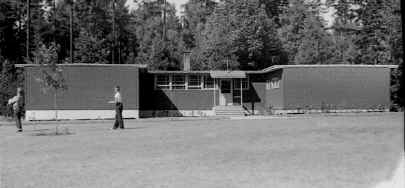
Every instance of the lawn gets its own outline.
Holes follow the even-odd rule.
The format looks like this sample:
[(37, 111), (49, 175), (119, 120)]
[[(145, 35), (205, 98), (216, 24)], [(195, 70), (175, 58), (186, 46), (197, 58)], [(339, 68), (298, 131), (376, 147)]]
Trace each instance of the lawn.
[(113, 121), (99, 121), (64, 123), (60, 126), (69, 129), (70, 135), (49, 136), (45, 134), (54, 131), (55, 125), (48, 122), (24, 126), (25, 130), (22, 134), (16, 133), (13, 126), (0, 126), (0, 158), (1, 188), (65, 188), (72, 187), (121, 188), (126, 187), (219, 188), (240, 187), (287, 188), (292, 187), (307, 188), (369, 188), (390, 178), (398, 163), (403, 148), (403, 113), (372, 113), (353, 115), (305, 115), (257, 120), (175, 120), (126, 120), (126, 130), (110, 130)]

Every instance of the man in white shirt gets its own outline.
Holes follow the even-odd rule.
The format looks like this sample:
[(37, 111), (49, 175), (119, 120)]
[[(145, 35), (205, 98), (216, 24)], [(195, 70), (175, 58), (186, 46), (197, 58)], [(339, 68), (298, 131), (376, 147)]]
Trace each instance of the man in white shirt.
[(115, 105), (115, 109), (116, 113), (115, 118), (115, 122), (113, 128), (114, 130), (118, 128), (123, 129), (124, 129), (123, 117), (122, 116), (123, 107), (122, 98), (120, 92), (120, 87), (118, 86), (116, 86), (115, 89), (114, 101), (109, 101), (109, 103), (114, 103)]
[(24, 108), (24, 103), (23, 92), (21, 87), (18, 87), (17, 90), (17, 95), (12, 98), (8, 100), (8, 105), (12, 105), (14, 117), (16, 122), (17, 130), (18, 128), (17, 132), (22, 132), (22, 129), (21, 118), (23, 114)]

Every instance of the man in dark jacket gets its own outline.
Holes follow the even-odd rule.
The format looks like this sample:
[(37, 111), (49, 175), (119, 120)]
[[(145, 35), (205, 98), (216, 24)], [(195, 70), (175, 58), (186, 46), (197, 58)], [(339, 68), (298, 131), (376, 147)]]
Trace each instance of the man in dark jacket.
[(14, 116), (16, 123), (17, 128), (17, 132), (22, 132), (22, 129), (21, 118), (23, 114), (24, 108), (24, 101), (22, 88), (18, 87), (17, 90), (17, 95), (12, 98), (8, 100), (8, 104), (11, 105), (13, 110)]

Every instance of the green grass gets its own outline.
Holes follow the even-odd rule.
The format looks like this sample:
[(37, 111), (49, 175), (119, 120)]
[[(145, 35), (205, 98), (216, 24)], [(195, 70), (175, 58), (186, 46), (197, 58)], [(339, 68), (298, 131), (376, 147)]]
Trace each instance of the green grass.
[(379, 182), (389, 179), (397, 164), (403, 148), (403, 113), (375, 113), (367, 114), (336, 116), (316, 115), (307, 115), (288, 118), (261, 120), (209, 120), (187, 121), (144, 121), (129, 120), (125, 122), (128, 129), (112, 131), (112, 121), (62, 124), (59, 129), (68, 128), (70, 134), (62, 135), (52, 134), (56, 127), (50, 123), (25, 126), (25, 132), (21, 134), (15, 133), (15, 126), (0, 126), (0, 157), (1, 188), (18, 188), (33, 187), (38, 188), (95, 187), (100, 188), (121, 187), (199, 187), (203, 188), (214, 187), (261, 187), (334, 188), (351, 188), (372, 187)]

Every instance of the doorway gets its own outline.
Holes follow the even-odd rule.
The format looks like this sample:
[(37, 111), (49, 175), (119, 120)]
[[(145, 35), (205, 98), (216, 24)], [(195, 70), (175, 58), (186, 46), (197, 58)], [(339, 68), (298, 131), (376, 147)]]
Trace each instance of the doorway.
[(219, 104), (222, 106), (226, 106), (233, 105), (233, 98), (232, 79), (221, 79), (220, 82), (220, 87)]

